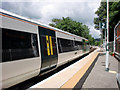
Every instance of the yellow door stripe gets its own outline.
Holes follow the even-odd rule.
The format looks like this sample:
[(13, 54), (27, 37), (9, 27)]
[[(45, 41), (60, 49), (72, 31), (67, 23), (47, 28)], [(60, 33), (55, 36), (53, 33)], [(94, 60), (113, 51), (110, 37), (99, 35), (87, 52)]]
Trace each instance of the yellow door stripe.
[(53, 55), (53, 50), (52, 43), (52, 39), (50, 35), (49, 37), (51, 50), (51, 55)]
[(49, 44), (48, 35), (46, 35), (46, 39), (47, 49), (48, 57), (50, 55)]

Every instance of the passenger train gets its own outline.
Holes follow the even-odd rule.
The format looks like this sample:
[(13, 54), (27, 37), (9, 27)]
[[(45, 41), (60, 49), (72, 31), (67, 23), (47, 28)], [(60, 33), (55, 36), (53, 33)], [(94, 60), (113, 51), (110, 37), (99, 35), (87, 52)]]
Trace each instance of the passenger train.
[(114, 32), (114, 52), (115, 54), (118, 58), (120, 61), (120, 20), (116, 26), (115, 25)]
[(2, 61), (0, 61), (0, 65), (2, 66), (2, 78), (0, 79), (0, 83), (2, 83), (2, 88), (7, 88), (17, 84), (33, 77), (37, 76), (41, 74), (41, 72), (46, 72), (51, 69), (56, 68), (83, 55), (89, 52), (89, 44), (84, 43), (87, 39), (78, 36), (47, 25), (41, 23), (9, 12), (2, 9), (0, 9), (0, 35), (2, 40), (0, 40), (2, 45), (1, 49), (2, 51)]

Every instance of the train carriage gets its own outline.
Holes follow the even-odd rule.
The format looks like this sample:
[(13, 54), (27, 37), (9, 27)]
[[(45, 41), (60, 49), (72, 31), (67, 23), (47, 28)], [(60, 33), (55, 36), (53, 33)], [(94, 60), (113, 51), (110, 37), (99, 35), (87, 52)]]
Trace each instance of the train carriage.
[(115, 53), (118, 57), (120, 60), (120, 20), (116, 26), (115, 25), (114, 33), (115, 37), (114, 35), (114, 51)]
[[(2, 88), (7, 88), (14, 85), (41, 74), (41, 72), (46, 72), (48, 69), (57, 68), (57, 67), (83, 55), (84, 54), (89, 52), (89, 45), (86, 45), (83, 41), (87, 40), (87, 39), (75, 35), (61, 30), (56, 28), (51, 27), (32, 20), (26, 18), (9, 12), (4, 10), (0, 9), (0, 22), (2, 22), (2, 24), (0, 24), (0, 32), (2, 39), (2, 60), (0, 63), (2, 66), (2, 80), (0, 80), (0, 83), (2, 83)], [(88, 48), (88, 50), (84, 50), (87, 48)]]

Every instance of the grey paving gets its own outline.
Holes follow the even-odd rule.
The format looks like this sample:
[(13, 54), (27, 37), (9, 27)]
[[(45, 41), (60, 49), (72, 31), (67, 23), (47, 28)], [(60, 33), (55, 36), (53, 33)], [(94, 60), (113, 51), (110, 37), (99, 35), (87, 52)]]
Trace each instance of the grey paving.
[(112, 56), (109, 56), (109, 68), (111, 72), (106, 72), (105, 69), (105, 55), (101, 55), (101, 57), (100, 55), (96, 63), (95, 64), (95, 65), (92, 70), (91, 72), (85, 81), (82, 87), (83, 88), (118, 88), (116, 77), (116, 74), (118, 74), (114, 72), (118, 72), (118, 65), (120, 62), (118, 62), (118, 60)]

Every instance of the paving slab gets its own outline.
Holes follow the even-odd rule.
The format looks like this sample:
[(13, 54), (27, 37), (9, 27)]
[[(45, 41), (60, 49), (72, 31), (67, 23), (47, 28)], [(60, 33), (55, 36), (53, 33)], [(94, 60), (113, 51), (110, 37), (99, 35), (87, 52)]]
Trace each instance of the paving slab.
[(92, 70), (85, 81), (82, 87), (83, 88), (118, 88), (116, 77), (116, 75), (118, 72), (120, 68), (120, 67), (118, 67), (120, 63), (117, 59), (112, 56), (109, 55), (109, 70), (110, 68), (109, 72), (105, 71), (105, 61), (106, 55), (104, 54), (100, 54), (100, 56), (99, 56), (97, 61), (94, 66)]

